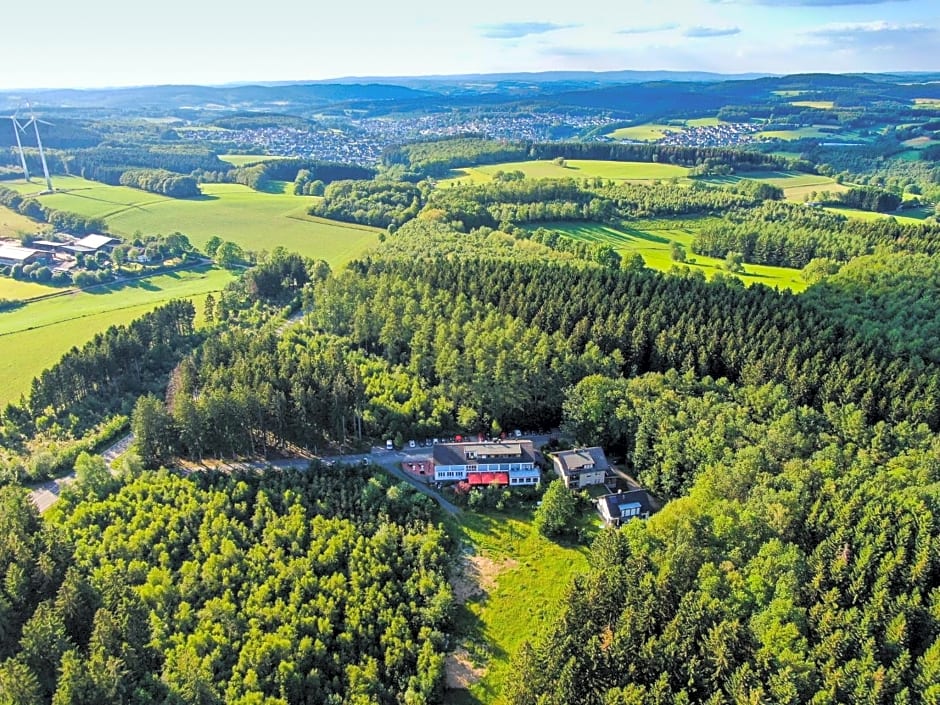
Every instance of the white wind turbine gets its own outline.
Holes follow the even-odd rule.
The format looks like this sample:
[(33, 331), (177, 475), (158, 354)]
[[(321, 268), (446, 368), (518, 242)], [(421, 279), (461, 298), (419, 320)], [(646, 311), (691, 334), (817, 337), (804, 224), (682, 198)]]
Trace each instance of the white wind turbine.
[(12, 123), (14, 132), (16, 139), (16, 143), (19, 156), (24, 175), (27, 182), (31, 182), (31, 178), (28, 169), (24, 153), (20, 136), (20, 132), (25, 132), (25, 126), (19, 123), (16, 114), (8, 116)]
[(38, 125), (40, 122), (47, 125), (53, 124), (37, 118), (28, 103), (27, 104), (30, 110), (31, 119), (22, 127), (24, 131), (32, 124), (34, 128), (42, 166), (47, 187), (47, 192), (53, 192), (54, 190), (49, 172), (45, 155), (40, 136)]

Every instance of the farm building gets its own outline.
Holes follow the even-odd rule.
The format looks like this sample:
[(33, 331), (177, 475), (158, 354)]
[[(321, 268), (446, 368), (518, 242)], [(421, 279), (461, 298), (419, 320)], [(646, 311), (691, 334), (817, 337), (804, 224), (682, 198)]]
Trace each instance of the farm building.
[(653, 496), (645, 490), (639, 489), (630, 491), (604, 495), (597, 500), (597, 509), (606, 526), (619, 526), (633, 519), (647, 519), (660, 508), (659, 504)]
[(108, 236), (97, 234), (91, 234), (62, 247), (64, 251), (74, 254), (94, 254), (100, 251), (111, 251), (121, 240)]
[(46, 255), (40, 250), (4, 243), (0, 245), (0, 265), (23, 265), (39, 261), (45, 259)]
[(604, 484), (606, 474), (611, 468), (601, 447), (591, 447), (558, 452), (553, 457), (553, 465), (556, 473), (561, 478), (568, 489), (577, 489), (588, 486)]
[(472, 486), (484, 486), (494, 484), (505, 486), (538, 485), (541, 473), (537, 467), (533, 442), (526, 440), (495, 442), (445, 443), (435, 445), (432, 458), (435, 482), (466, 482)]

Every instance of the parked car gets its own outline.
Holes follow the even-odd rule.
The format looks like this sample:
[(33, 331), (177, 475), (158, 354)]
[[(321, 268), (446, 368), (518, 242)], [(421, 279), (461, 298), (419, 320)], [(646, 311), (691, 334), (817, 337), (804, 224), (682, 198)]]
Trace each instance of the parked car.
[(386, 439), (386, 450), (390, 450), (388, 451), (394, 450), (394, 444), (392, 439), (388, 439), (387, 441)]
[(416, 448), (417, 444), (415, 440), (410, 440), (409, 443), (409, 448)]

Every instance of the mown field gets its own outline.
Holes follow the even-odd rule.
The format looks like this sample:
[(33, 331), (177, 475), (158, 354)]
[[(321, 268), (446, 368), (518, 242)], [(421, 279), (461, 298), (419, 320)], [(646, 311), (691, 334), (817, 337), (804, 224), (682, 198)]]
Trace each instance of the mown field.
[(0, 238), (7, 238), (18, 239), (21, 234), (26, 234), (36, 232), (37, 228), (37, 224), (28, 218), (4, 206), (0, 206)]
[(803, 101), (791, 101), (790, 104), (796, 107), (803, 107), (827, 110), (831, 110), (834, 109), (835, 105), (834, 101), (822, 100), (805, 100)]
[[(39, 197), (41, 202), (55, 208), (105, 219), (111, 232), (128, 238), (138, 231), (145, 233), (167, 233), (178, 231), (186, 234), (198, 248), (214, 235), (235, 242), (245, 249), (255, 250), (270, 249), (280, 245), (305, 255), (326, 260), (335, 268), (343, 265), (377, 242), (378, 229), (309, 217), (306, 213), (312, 197), (299, 197), (291, 194), (259, 192), (237, 184), (206, 184), (202, 186), (203, 196), (197, 199), (173, 199), (131, 188), (107, 185), (74, 177), (61, 177), (54, 180), (59, 193)], [(38, 190), (35, 184), (13, 181), (6, 184), (22, 193), (34, 193)]]
[(281, 156), (257, 154), (223, 154), (218, 156), (220, 160), (230, 163), (234, 166), (239, 167), (249, 164), (254, 164), (266, 161), (286, 158)]
[(688, 127), (705, 127), (718, 125), (721, 121), (714, 117), (706, 117), (686, 120), (679, 124), (647, 123), (626, 127), (618, 128), (607, 133), (606, 136), (616, 140), (641, 141), (656, 141), (671, 133), (681, 132)]
[(825, 176), (795, 172), (751, 172), (737, 174), (732, 176), (710, 177), (701, 180), (705, 182), (718, 185), (733, 183), (746, 179), (765, 182), (783, 188), (786, 199), (803, 202), (805, 196), (814, 192), (829, 191), (833, 193), (847, 191), (848, 187), (838, 183), (833, 179)]
[[(543, 224), (542, 227), (554, 230), (574, 239), (610, 245), (626, 258), (638, 252), (643, 258), (647, 267), (661, 271), (668, 271), (675, 266), (681, 266), (700, 271), (709, 279), (719, 272), (727, 274), (722, 260), (692, 253), (690, 247), (697, 228), (704, 220), (680, 220), (662, 219), (658, 220), (639, 221), (631, 228), (616, 228), (604, 225), (580, 222)], [(735, 275), (747, 285), (758, 283), (800, 292), (807, 287), (798, 270), (785, 268), (751, 264), (745, 264), (743, 273)], [(674, 242), (686, 247), (687, 261), (681, 264), (674, 262), (671, 256), (671, 249)]]
[(45, 295), (52, 294), (62, 291), (62, 289), (58, 287), (49, 286), (33, 282), (16, 280), (9, 277), (0, 277), (0, 299), (4, 299), (12, 301), (19, 301)]
[(805, 127), (782, 130), (769, 130), (756, 133), (756, 137), (761, 138), (787, 140), (787, 141), (808, 138), (824, 138), (828, 137), (837, 140), (845, 137), (839, 134), (822, 130), (822, 126), (809, 126)]
[(458, 169), (452, 170), (453, 177), (439, 181), (440, 186), (445, 187), (450, 183), (484, 183), (489, 181), (496, 172), (522, 171), (527, 178), (601, 178), (618, 181), (644, 181), (685, 177), (690, 172), (688, 168), (667, 164), (636, 162), (622, 162), (591, 160), (567, 160), (564, 167), (547, 160), (513, 162)]
[[(509, 660), (525, 640), (532, 638), (554, 613), (554, 605), (562, 598), (572, 576), (588, 569), (586, 547), (553, 542), (541, 536), (533, 526), (531, 512), (518, 510), (510, 513), (462, 513), (456, 531), (465, 545), (472, 546), (474, 554), (467, 562), (486, 594), (471, 597), (458, 612), (458, 627), (464, 635), (463, 643), (471, 662), (485, 672), (481, 680), (468, 690), (449, 690), (444, 701), (450, 705), (498, 705), (506, 701), (502, 697), (505, 685), (512, 677)], [(592, 513), (584, 518), (585, 526), (599, 526), (599, 519)]]
[[(200, 307), (208, 292), (220, 291), (234, 277), (232, 273), (214, 268), (201, 267), (197, 269), (163, 274), (128, 283), (105, 286), (30, 303), (13, 310), (0, 313), (0, 404), (5, 404), (27, 391), (33, 377), (54, 363), (73, 346), (80, 346), (111, 325), (126, 323), (172, 298), (192, 298)], [(21, 283), (0, 278), (0, 286)]]

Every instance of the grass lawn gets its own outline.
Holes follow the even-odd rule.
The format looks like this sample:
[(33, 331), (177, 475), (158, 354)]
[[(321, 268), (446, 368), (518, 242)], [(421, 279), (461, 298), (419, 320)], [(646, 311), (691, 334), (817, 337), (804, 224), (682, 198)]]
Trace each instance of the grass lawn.
[[(464, 546), (471, 547), (473, 555), (467, 558), (478, 572), (478, 582), (486, 592), (470, 598), (459, 610), (457, 621), (471, 659), (487, 670), (482, 679), (468, 690), (448, 691), (444, 701), (449, 704), (472, 703), (491, 705), (503, 703), (504, 686), (513, 676), (509, 666), (512, 656), (525, 640), (534, 638), (555, 613), (555, 607), (574, 575), (587, 569), (588, 547), (554, 542), (541, 536), (533, 527), (531, 511), (494, 512), (485, 514), (465, 511), (454, 528)], [(591, 512), (584, 517), (584, 526), (599, 526), (596, 514)]]
[[(183, 232), (199, 248), (214, 234), (252, 250), (271, 249), (280, 245), (305, 255), (326, 260), (336, 269), (343, 265), (377, 242), (378, 229), (309, 217), (306, 212), (312, 199), (283, 193), (284, 184), (275, 183), (271, 192), (259, 192), (237, 184), (203, 184), (203, 197), (194, 199), (173, 199), (131, 188), (107, 185), (74, 177), (59, 177), (54, 183), (61, 192), (40, 197), (41, 202), (52, 207), (105, 219), (112, 233), (127, 237), (138, 231), (145, 233)], [(36, 193), (37, 186), (14, 180), (6, 184), (22, 193)]]
[(4, 206), (0, 206), (0, 238), (7, 238), (18, 239), (21, 234), (35, 233), (45, 226), (36, 222)]
[(0, 405), (12, 400), (28, 389), (32, 378), (53, 364), (73, 346), (80, 346), (111, 325), (126, 323), (172, 298), (192, 298), (201, 304), (208, 292), (221, 290), (234, 276), (225, 270), (204, 268), (163, 274), (122, 285), (110, 285), (83, 292), (75, 292), (25, 305), (20, 308), (0, 313)]
[[(722, 260), (693, 254), (690, 249), (697, 227), (703, 220), (664, 220), (638, 221), (631, 227), (614, 228), (609, 226), (589, 223), (554, 223), (541, 225), (576, 239), (609, 244), (626, 258), (638, 252), (643, 258), (647, 267), (660, 271), (668, 271), (677, 266), (701, 270), (708, 279), (718, 272), (725, 273)], [(752, 264), (744, 264), (744, 273), (736, 275), (747, 285), (758, 283), (800, 292), (807, 287), (798, 270), (786, 268)], [(671, 259), (671, 246), (674, 241), (686, 247), (688, 260), (680, 265)]]
[(688, 168), (668, 164), (633, 162), (623, 162), (592, 160), (567, 160), (565, 166), (560, 166), (549, 160), (540, 160), (471, 167), (455, 170), (455, 178), (443, 180), (438, 184), (443, 187), (456, 180), (463, 183), (483, 183), (490, 180), (497, 171), (521, 171), (529, 178), (600, 178), (623, 181), (643, 181), (684, 177), (689, 172)]

